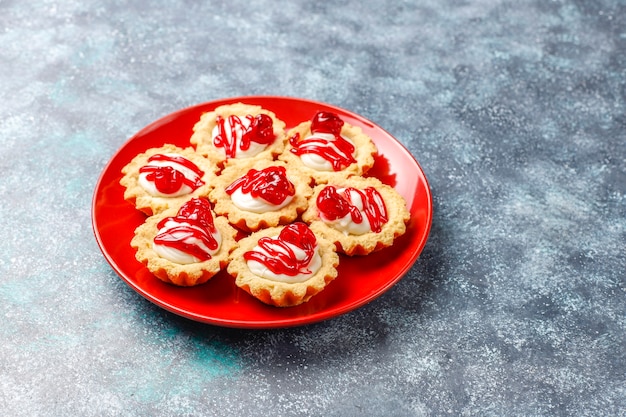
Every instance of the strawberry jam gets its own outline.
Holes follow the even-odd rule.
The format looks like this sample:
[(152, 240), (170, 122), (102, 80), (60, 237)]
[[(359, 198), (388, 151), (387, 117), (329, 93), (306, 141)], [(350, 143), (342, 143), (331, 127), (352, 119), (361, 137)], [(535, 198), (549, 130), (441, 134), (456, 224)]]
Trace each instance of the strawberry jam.
[(245, 123), (240, 117), (235, 115), (231, 115), (226, 118), (218, 115), (216, 121), (218, 129), (218, 133), (213, 140), (214, 146), (218, 148), (223, 148), (227, 158), (236, 158), (238, 145), (237, 143), (238, 133), (240, 136), (239, 150), (245, 151), (249, 149), (252, 142), (267, 145), (271, 144), (275, 138), (273, 128), (273, 121), (270, 116), (264, 114), (260, 114), (256, 116), (248, 115), (244, 117)]
[(342, 128), (344, 124), (343, 120), (337, 115), (331, 112), (320, 111), (311, 119), (311, 128), (310, 128), (313, 133), (329, 133), (335, 136), (339, 136)]
[(339, 171), (356, 162), (354, 156), (355, 146), (339, 134), (344, 123), (335, 113), (319, 111), (311, 121), (311, 129), (312, 135), (300, 141), (299, 133), (288, 140), (292, 146), (291, 152), (299, 156), (306, 154), (314, 154), (324, 159), (330, 163), (334, 171)]
[[(316, 203), (320, 214), (326, 219), (330, 221), (336, 220), (344, 217), (349, 214), (353, 222), (359, 224), (363, 222), (363, 212), (370, 223), (370, 227), (373, 232), (378, 233), (382, 230), (382, 226), (388, 221), (388, 217), (385, 204), (380, 194), (374, 187), (368, 187), (362, 190), (350, 187), (347, 188), (342, 191), (338, 191), (335, 186), (326, 186), (320, 193), (317, 198)], [(354, 196), (360, 197), (363, 206), (361, 210), (354, 204)]]
[[(308, 267), (315, 253), (317, 243), (315, 236), (305, 223), (297, 222), (284, 227), (277, 238), (272, 238), (266, 237), (259, 239), (258, 246), (265, 252), (253, 251), (244, 252), (244, 259), (248, 261), (255, 261), (260, 263), (266, 267), (275, 274), (282, 275), (295, 276), (301, 274), (312, 274)], [(293, 246), (303, 251), (305, 255), (300, 260), (296, 255)]]
[(279, 166), (271, 166), (262, 170), (250, 169), (247, 174), (236, 180), (225, 189), (226, 193), (230, 195), (240, 188), (244, 194), (250, 194), (255, 198), (260, 198), (274, 205), (280, 205), (289, 197), (295, 195), (295, 187), (287, 177), (285, 167)]
[(215, 237), (218, 232), (214, 224), (210, 202), (205, 198), (193, 198), (182, 206), (179, 210), (176, 216), (165, 218), (159, 222), (157, 226), (159, 232), (154, 239), (154, 244), (170, 247), (193, 256), (201, 262), (211, 259), (211, 254), (206, 250), (215, 251), (219, 248), (219, 243)]
[[(194, 163), (179, 155), (173, 155), (157, 154), (152, 156), (148, 160), (148, 164), (140, 168), (139, 173), (147, 173), (146, 180), (153, 182), (156, 188), (160, 193), (168, 195), (178, 193), (183, 186), (187, 186), (193, 191), (205, 184), (201, 179), (204, 174)], [(175, 167), (177, 166), (185, 168), (191, 172), (193, 175), (190, 179), (182, 172)], [(160, 164), (150, 164), (152, 162), (157, 162)]]

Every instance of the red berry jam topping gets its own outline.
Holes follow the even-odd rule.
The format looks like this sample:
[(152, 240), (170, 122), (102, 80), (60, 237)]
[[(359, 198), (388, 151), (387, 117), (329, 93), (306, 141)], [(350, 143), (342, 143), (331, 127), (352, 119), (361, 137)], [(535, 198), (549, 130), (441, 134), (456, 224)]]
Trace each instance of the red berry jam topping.
[[(231, 115), (226, 118), (217, 115), (216, 121), (218, 130), (218, 134), (213, 139), (214, 146), (218, 148), (223, 148), (227, 158), (235, 158), (237, 155), (237, 148), (245, 151), (249, 149), (252, 141), (262, 145), (268, 145), (272, 143), (275, 138), (273, 127), (273, 121), (271, 117), (265, 114), (260, 114), (256, 116), (248, 115), (244, 117), (245, 123), (239, 116)], [(236, 142), (240, 136), (240, 143)]]
[[(191, 192), (205, 184), (201, 179), (204, 174), (194, 163), (179, 155), (155, 154), (148, 159), (149, 164), (140, 168), (139, 172), (147, 174), (146, 180), (153, 183), (159, 192), (166, 195), (176, 194), (185, 186), (189, 187)], [(187, 171), (187, 176), (184, 172), (182, 171)]]
[(209, 251), (216, 251), (219, 247), (219, 243), (215, 237), (218, 232), (214, 224), (209, 201), (205, 198), (193, 198), (182, 206), (179, 210), (176, 216), (164, 218), (157, 225), (159, 232), (154, 239), (155, 245), (161, 245), (176, 249), (192, 256), (201, 262), (212, 258)]
[[(315, 236), (305, 223), (299, 222), (295, 222), (285, 227), (276, 238), (265, 237), (258, 240), (258, 245), (264, 252), (250, 251), (244, 253), (244, 259), (248, 261), (256, 261), (267, 267), (273, 274), (282, 275), (295, 276), (301, 274), (312, 274), (308, 267), (315, 253), (317, 243)], [(294, 246), (304, 252), (304, 256), (299, 259), (292, 246)]]
[[(311, 121), (311, 136), (301, 140), (298, 133), (289, 140), (292, 147), (291, 152), (299, 156), (306, 154), (315, 154), (329, 162), (331, 164), (334, 171), (339, 171), (356, 162), (354, 157), (355, 147), (340, 134), (344, 121), (333, 113), (320, 111), (315, 115)], [(326, 138), (330, 134), (332, 138)]]
[(327, 133), (331, 134), (335, 136), (339, 136), (342, 128), (344, 124), (343, 120), (337, 115), (331, 112), (320, 111), (311, 119), (311, 128), (310, 128), (313, 133)]
[[(385, 204), (381, 196), (374, 187), (368, 187), (362, 190), (350, 187), (338, 192), (335, 186), (326, 186), (320, 193), (317, 198), (316, 203), (320, 214), (326, 219), (330, 221), (336, 220), (344, 217), (350, 214), (352, 222), (361, 224), (363, 221), (363, 212), (368, 220), (372, 231), (378, 233), (382, 230), (382, 226), (388, 221), (388, 217)], [(353, 202), (353, 196), (358, 196), (362, 202), (362, 209), (359, 209)]]
[(289, 197), (295, 195), (295, 187), (287, 178), (285, 166), (271, 166), (262, 170), (250, 169), (247, 174), (236, 180), (225, 189), (226, 193), (230, 195), (234, 193), (239, 187), (244, 194), (250, 194), (255, 198), (260, 198), (274, 205), (280, 205)]

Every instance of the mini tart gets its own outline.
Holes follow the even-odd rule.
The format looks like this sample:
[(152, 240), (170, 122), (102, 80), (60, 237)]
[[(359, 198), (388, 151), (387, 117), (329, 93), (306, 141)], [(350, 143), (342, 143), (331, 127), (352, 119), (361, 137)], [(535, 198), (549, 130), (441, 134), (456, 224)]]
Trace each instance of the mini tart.
[[(211, 189), (213, 181), (216, 175), (217, 167), (207, 159), (198, 154), (190, 147), (184, 149), (170, 144), (167, 144), (161, 147), (149, 149), (143, 153), (137, 155), (120, 171), (124, 174), (119, 183), (125, 187), (124, 195), (124, 199), (128, 201), (141, 211), (148, 215), (156, 214), (172, 207), (178, 207), (185, 201), (191, 197), (198, 196), (207, 196)], [(153, 195), (140, 184), (140, 168), (153, 164), (148, 159), (159, 154), (173, 154), (181, 156), (195, 165), (204, 173), (200, 178), (203, 184), (191, 192), (177, 196), (163, 196)]]
[(205, 261), (195, 263), (181, 264), (174, 262), (162, 257), (155, 252), (153, 242), (159, 232), (158, 225), (164, 218), (176, 216), (179, 208), (171, 208), (156, 215), (148, 217), (145, 222), (135, 229), (135, 235), (131, 241), (131, 246), (137, 250), (135, 258), (145, 265), (152, 274), (162, 281), (179, 286), (193, 286), (205, 283), (228, 264), (230, 254), (237, 244), (235, 239), (237, 232), (224, 217), (214, 216), (213, 220), (215, 227), (219, 230), (222, 240), (218, 252)]
[[(206, 157), (218, 165), (223, 166), (227, 161), (231, 164), (236, 164), (240, 161), (252, 159), (256, 160), (265, 159), (272, 160), (284, 150), (286, 138), (285, 131), (285, 124), (282, 120), (278, 119), (274, 113), (259, 106), (240, 103), (225, 105), (218, 107), (213, 111), (203, 114), (200, 119), (193, 127), (194, 132), (190, 139), (190, 143), (195, 146), (197, 152)], [(218, 124), (218, 117), (226, 119), (230, 116), (236, 116), (242, 119), (249, 115), (254, 117), (262, 114), (270, 117), (273, 123), (274, 140), (269, 144), (259, 153), (253, 156), (242, 156), (240, 150), (236, 150), (234, 157), (228, 156), (223, 148), (219, 148), (215, 146), (213, 133)]]
[[(309, 207), (302, 215), (302, 220), (310, 225), (311, 230), (329, 240), (335, 244), (338, 252), (349, 256), (360, 255), (365, 255), (382, 249), (391, 246), (396, 238), (406, 233), (406, 225), (410, 218), (410, 213), (402, 196), (393, 188), (372, 177), (365, 178), (358, 175), (340, 179), (336, 179), (330, 184), (321, 184), (315, 187), (312, 195), (309, 200)], [(369, 187), (374, 187), (383, 200), (388, 220), (382, 224), (380, 232), (369, 231), (362, 234), (349, 234), (335, 228), (320, 217), (320, 211), (318, 207), (318, 198), (324, 189), (330, 186), (340, 189), (352, 187), (358, 190), (363, 190)]]
[(299, 305), (308, 301), (315, 295), (322, 291), (327, 285), (337, 277), (337, 267), (339, 263), (339, 257), (333, 244), (316, 234), (317, 249), (321, 259), (321, 267), (309, 278), (300, 282), (284, 282), (258, 276), (251, 271), (244, 256), (246, 252), (253, 251), (262, 237), (275, 238), (286, 226), (260, 230), (240, 240), (238, 248), (232, 253), (230, 262), (227, 268), (227, 272), (234, 277), (237, 286), (264, 303), (272, 306), (287, 307)]
[[(308, 198), (312, 192), (312, 188), (308, 185), (309, 179), (298, 171), (291, 168), (281, 161), (249, 161), (245, 164), (236, 166), (230, 166), (224, 169), (220, 176), (216, 178), (215, 185), (209, 196), (214, 205), (215, 214), (226, 216), (232, 225), (246, 232), (251, 232), (264, 228), (287, 224), (295, 220), (308, 206)], [(259, 171), (274, 167), (284, 167), (287, 178), (293, 185), (295, 193), (291, 201), (282, 208), (259, 213), (242, 209), (236, 206), (227, 190), (232, 184), (248, 174), (253, 170)]]
[(294, 146), (292, 142), (298, 143), (308, 138), (313, 135), (311, 129), (312, 121), (307, 121), (302, 123), (287, 132), (287, 144), (284, 151), (278, 158), (299, 169), (306, 175), (313, 179), (318, 184), (327, 183), (334, 178), (352, 175), (364, 175), (374, 164), (374, 157), (378, 150), (370, 137), (363, 133), (360, 127), (351, 125), (344, 123), (341, 129), (341, 136), (349, 139), (353, 142), (355, 149), (355, 153), (353, 156), (356, 162), (350, 164), (344, 168), (338, 171), (328, 171), (318, 170), (305, 165), (299, 156), (293, 153)]

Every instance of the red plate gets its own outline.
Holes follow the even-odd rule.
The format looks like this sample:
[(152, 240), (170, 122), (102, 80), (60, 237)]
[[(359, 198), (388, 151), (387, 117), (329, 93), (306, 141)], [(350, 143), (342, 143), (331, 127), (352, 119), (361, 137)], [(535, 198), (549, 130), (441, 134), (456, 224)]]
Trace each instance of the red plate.
[[(201, 104), (172, 113), (142, 129), (120, 148), (105, 168), (95, 188), (92, 209), (92, 220), (95, 236), (102, 252), (112, 267), (129, 286), (156, 305), (187, 318), (220, 326), (244, 328), (275, 328), (308, 324), (331, 318), (351, 311), (373, 300), (397, 283), (416, 261), (427, 240), (432, 220), (432, 198), (426, 177), (414, 157), (394, 138), (380, 127), (358, 115), (326, 104), (295, 98), (262, 96), (231, 98)], [(136, 155), (150, 148), (169, 143), (184, 147), (188, 147), (193, 126), (203, 113), (210, 111), (221, 105), (240, 102), (259, 105), (272, 111), (291, 128), (303, 121), (308, 120), (319, 110), (335, 112), (347, 123), (359, 126), (373, 139), (380, 153), (370, 173), (396, 189), (406, 200), (412, 216), (407, 231), (392, 247), (364, 257), (349, 258), (342, 255), (338, 269), (340, 274), (327, 288), (308, 302), (296, 307), (280, 308), (265, 305), (234, 285), (234, 281), (227, 273), (222, 272), (203, 285), (188, 288), (178, 287), (164, 283), (153, 276), (135, 257), (135, 250), (129, 245), (135, 230), (146, 218), (122, 198), (124, 190), (119, 183), (122, 168)]]

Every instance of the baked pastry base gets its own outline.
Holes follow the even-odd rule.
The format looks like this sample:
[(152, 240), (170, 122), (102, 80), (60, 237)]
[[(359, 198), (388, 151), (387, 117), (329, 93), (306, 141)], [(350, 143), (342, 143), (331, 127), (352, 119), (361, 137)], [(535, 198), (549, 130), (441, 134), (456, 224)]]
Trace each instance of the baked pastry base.
[[(302, 220), (310, 225), (315, 234), (323, 236), (335, 244), (338, 252), (349, 256), (366, 255), (392, 245), (395, 239), (406, 232), (406, 226), (410, 217), (410, 213), (402, 196), (393, 188), (372, 177), (366, 178), (358, 176), (354, 176), (346, 178), (338, 178), (327, 184), (321, 184), (315, 187), (312, 195), (309, 199), (309, 207), (302, 215)], [(388, 217), (388, 221), (383, 225), (381, 231), (377, 233), (371, 231), (361, 235), (347, 235), (323, 221), (320, 217), (316, 202), (318, 195), (328, 185), (332, 185), (341, 188), (353, 187), (359, 189), (364, 189), (368, 187), (374, 187), (380, 194), (385, 204)]]
[[(309, 167), (303, 164), (299, 156), (290, 151), (294, 147), (288, 142), (284, 151), (278, 158), (299, 170), (311, 178), (318, 184), (327, 183), (331, 181), (335, 178), (353, 175), (364, 175), (375, 163), (374, 157), (377, 153), (377, 149), (371, 138), (363, 133), (360, 127), (354, 126), (344, 123), (341, 131), (341, 135), (350, 139), (354, 143), (356, 155), (354, 157), (356, 162), (351, 164), (340, 171), (320, 171)], [(312, 135), (311, 129), (311, 121), (307, 121), (301, 123), (287, 133), (288, 140), (298, 134), (298, 141), (303, 140)]]
[(276, 227), (261, 230), (239, 241), (239, 247), (232, 252), (230, 262), (227, 268), (228, 273), (234, 277), (237, 286), (266, 304), (279, 307), (287, 307), (299, 305), (310, 300), (315, 295), (322, 291), (327, 285), (337, 277), (337, 267), (339, 263), (339, 257), (333, 244), (320, 236), (316, 235), (319, 253), (322, 259), (322, 267), (306, 281), (295, 283), (280, 282), (260, 277), (251, 272), (244, 257), (244, 253), (253, 250), (260, 238), (265, 237), (276, 237), (283, 227)]
[[(232, 225), (244, 231), (251, 232), (264, 228), (287, 224), (295, 220), (308, 206), (308, 198), (311, 194), (312, 190), (308, 183), (309, 179), (297, 171), (292, 169), (281, 161), (250, 161), (240, 166), (227, 167), (215, 181), (215, 187), (208, 197), (214, 205), (215, 214), (226, 216)], [(261, 170), (271, 166), (286, 166), (287, 177), (294, 185), (296, 191), (292, 201), (287, 205), (279, 210), (262, 213), (256, 213), (243, 210), (234, 205), (230, 195), (226, 193), (225, 189), (236, 180), (244, 175), (251, 169)]]
[(228, 264), (230, 254), (237, 245), (235, 238), (237, 232), (228, 222), (226, 218), (214, 215), (214, 224), (221, 234), (222, 240), (219, 251), (208, 260), (191, 264), (178, 264), (161, 257), (153, 250), (153, 241), (158, 232), (157, 225), (163, 218), (177, 215), (178, 207), (167, 210), (159, 214), (148, 217), (144, 223), (135, 229), (135, 235), (131, 241), (131, 246), (137, 250), (136, 259), (147, 267), (149, 271), (162, 281), (179, 286), (193, 286), (205, 283)]
[[(190, 139), (190, 143), (195, 146), (196, 151), (221, 167), (228, 161), (231, 164), (237, 164), (241, 161), (252, 160), (272, 160), (284, 150), (286, 138), (285, 131), (285, 124), (282, 120), (278, 119), (274, 113), (259, 106), (246, 104), (240, 102), (234, 104), (217, 107), (214, 111), (203, 114), (200, 119), (193, 127), (194, 132)], [(231, 115), (242, 116), (250, 115), (255, 116), (259, 114), (266, 114), (272, 118), (275, 137), (274, 142), (270, 144), (261, 152), (253, 157), (245, 158), (227, 158), (222, 151), (216, 148), (213, 144), (212, 132), (216, 125), (217, 115), (226, 118)]]
[[(130, 163), (123, 167), (122, 172), (125, 175), (120, 179), (120, 184), (125, 187), (124, 195), (124, 199), (133, 204), (136, 208), (149, 216), (163, 211), (173, 207), (178, 207), (185, 201), (193, 197), (207, 196), (212, 188), (217, 169), (216, 165), (195, 152), (191, 147), (185, 148), (180, 148), (171, 144), (167, 144), (161, 147), (149, 149), (133, 158)], [(202, 179), (205, 184), (188, 194), (175, 197), (166, 197), (154, 196), (147, 192), (139, 183), (139, 172), (140, 168), (148, 164), (148, 159), (155, 154), (166, 154), (173, 153), (181, 155), (192, 162), (205, 173)]]

